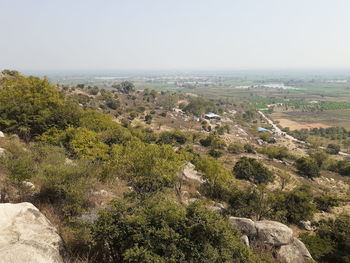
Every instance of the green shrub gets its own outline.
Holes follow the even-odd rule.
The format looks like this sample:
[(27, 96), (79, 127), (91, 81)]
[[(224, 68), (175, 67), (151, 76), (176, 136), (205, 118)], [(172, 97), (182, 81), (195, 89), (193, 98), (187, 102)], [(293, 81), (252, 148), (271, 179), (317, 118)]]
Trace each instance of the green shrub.
[(289, 157), (289, 153), (287, 148), (282, 146), (273, 146), (269, 145), (269, 146), (262, 147), (259, 151), (260, 152), (267, 155), (270, 159), (275, 158), (281, 160), (282, 160)]
[(320, 173), (318, 163), (314, 160), (315, 159), (302, 157), (296, 160), (296, 168), (298, 169), (299, 173), (306, 176), (311, 178), (320, 176)]
[(108, 174), (116, 176), (126, 180), (133, 188), (135, 192), (139, 197), (143, 198), (156, 192), (161, 191), (168, 187), (173, 187), (178, 173), (184, 161), (182, 156), (175, 153), (171, 147), (167, 145), (161, 146), (153, 144), (148, 144), (137, 141), (130, 141), (125, 144), (125, 146), (117, 145), (113, 145), (109, 162), (106, 163)]
[(244, 146), (244, 148), (245, 152), (250, 153), (256, 154), (254, 153), (256, 153), (255, 150), (254, 146), (252, 144), (248, 143), (247, 142)]
[(9, 177), (13, 182), (20, 183), (25, 180), (32, 178), (36, 174), (37, 170), (36, 166), (32, 152), (26, 149), (22, 148), (22, 146), (14, 144), (11, 144), (7, 150), (8, 152), (5, 157), (1, 159), (1, 162), (5, 167), (9, 175)]
[(43, 166), (40, 172), (40, 179), (41, 183), (40, 194), (40, 198), (51, 203), (59, 205), (65, 217), (71, 217), (79, 214), (87, 207), (88, 203), (85, 197), (88, 187), (91, 187), (90, 179), (94, 169), (93, 165), (88, 160), (83, 160), (79, 161), (76, 161), (71, 165), (64, 162), (52, 164), (47, 164)]
[(208, 153), (209, 155), (215, 158), (218, 158), (222, 156), (223, 154), (223, 152), (219, 150), (214, 149), (210, 149)]
[(316, 206), (312, 202), (312, 196), (308, 189), (301, 188), (288, 192), (282, 192), (276, 196), (272, 206), (273, 214), (277, 215), (281, 215), (283, 217), (277, 218), (277, 220), (286, 221), (290, 223), (299, 224), (303, 220), (311, 220), (313, 215), (316, 210)]
[[(318, 235), (313, 235), (309, 233), (303, 233), (298, 236), (301, 240), (307, 247), (314, 260), (316, 260), (319, 262), (320, 259), (334, 250), (332, 241), (329, 239), (325, 239), (321, 237)], [(324, 262), (328, 262), (326, 261), (321, 261)]]
[(238, 142), (237, 142), (230, 144), (227, 149), (228, 151), (229, 152), (234, 154), (238, 154), (243, 152), (244, 150), (244, 148), (242, 144)]
[(331, 263), (335, 262), (344, 263), (350, 262), (350, 215), (343, 215), (333, 220), (321, 221), (319, 226), (316, 231), (315, 236), (307, 235), (300, 236), (303, 242), (304, 242), (310, 251), (311, 255), (320, 262)]
[(241, 179), (248, 180), (257, 184), (266, 183), (273, 181), (274, 176), (273, 175), (264, 165), (257, 160), (253, 158), (241, 157), (237, 163), (235, 165), (233, 169), (233, 174), (237, 177), (235, 178)]
[(76, 104), (70, 102), (66, 102), (63, 96), (56, 87), (49, 83), (47, 79), (41, 79), (33, 77), (26, 77), (18, 74), (12, 78), (3, 78), (0, 83), (0, 130), (11, 133), (16, 133), (22, 138), (28, 140), (43, 133), (50, 128), (55, 127), (64, 129), (70, 125), (76, 125), (79, 118), (79, 110)]
[(100, 160), (107, 159), (109, 149), (108, 145), (103, 142), (100, 137), (98, 133), (92, 131), (85, 128), (79, 128), (68, 128), (66, 132), (65, 143), (66, 148), (74, 155), (80, 158), (84, 158), (92, 160)]
[(327, 152), (330, 154), (338, 154), (340, 150), (340, 146), (336, 144), (328, 144), (327, 148)]
[(185, 209), (172, 202), (157, 198), (138, 204), (131, 205), (116, 201), (112, 203), (109, 209), (101, 212), (99, 217), (93, 228), (93, 237), (101, 252), (100, 260), (104, 262), (121, 262), (145, 262), (149, 263), (158, 262), (208, 262), (236, 262), (247, 263), (258, 262), (249, 250), (239, 239), (239, 232), (226, 220), (216, 213), (210, 211), (195, 202)]
[(161, 144), (169, 144), (171, 145), (184, 144), (187, 142), (188, 138), (183, 132), (177, 130), (175, 131), (168, 131), (162, 132), (159, 136), (158, 143)]
[(200, 144), (205, 147), (209, 147), (210, 146), (215, 149), (223, 149), (227, 146), (226, 145), (225, 141), (221, 139), (217, 136), (213, 134), (209, 134), (205, 139), (202, 139), (200, 140)]
[(204, 157), (199, 157), (194, 160), (195, 167), (202, 173), (202, 176), (205, 180), (204, 184), (200, 187), (204, 194), (211, 198), (222, 200), (226, 200), (228, 198), (228, 194), (233, 183), (233, 181), (229, 171), (217, 160), (211, 157), (207, 156), (202, 156)]
[(332, 207), (338, 206), (340, 205), (340, 201), (336, 198), (332, 196), (328, 195), (319, 195), (321, 196), (316, 196), (314, 199), (314, 201), (316, 205), (318, 210), (322, 211), (329, 212)]

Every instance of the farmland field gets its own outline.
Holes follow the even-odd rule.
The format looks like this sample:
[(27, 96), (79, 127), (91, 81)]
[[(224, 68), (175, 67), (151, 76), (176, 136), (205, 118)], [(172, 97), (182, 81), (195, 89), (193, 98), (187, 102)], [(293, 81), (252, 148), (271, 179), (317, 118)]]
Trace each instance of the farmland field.
[(323, 127), (324, 128), (332, 126), (338, 126), (350, 129), (350, 109), (345, 109), (341, 110), (331, 110), (320, 112), (303, 112), (299, 111), (285, 112), (277, 112), (270, 115), (272, 119), (280, 122), (281, 127), (288, 127), (293, 130), (295, 129), (310, 128), (319, 128)]

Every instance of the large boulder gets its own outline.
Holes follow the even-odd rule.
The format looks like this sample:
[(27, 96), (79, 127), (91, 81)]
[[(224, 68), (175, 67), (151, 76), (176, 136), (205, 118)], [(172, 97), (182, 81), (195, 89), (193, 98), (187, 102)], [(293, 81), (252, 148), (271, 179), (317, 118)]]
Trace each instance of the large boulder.
[(282, 246), (281, 247), (278, 251), (277, 253), (280, 261), (283, 262), (287, 263), (291, 262), (296, 263), (303, 263), (307, 260), (312, 260), (311, 254), (309, 252), (306, 247), (299, 239), (295, 238), (293, 238), (293, 240), (290, 244)]
[(274, 254), (278, 258), (278, 262), (291, 263), (303, 263), (307, 260), (313, 260), (305, 245), (298, 239), (293, 237), (293, 231), (287, 226), (279, 222), (266, 220), (260, 221), (254, 221), (248, 218), (230, 217), (229, 221), (241, 231), (242, 235), (241, 239), (244, 244), (249, 245), (254, 245), (256, 242), (265, 244), (273, 248)]
[(292, 229), (291, 229), (285, 225), (279, 222), (273, 221), (269, 221), (265, 220), (263, 221), (259, 221), (255, 222), (255, 224), (257, 232), (257, 239), (261, 241), (270, 245), (276, 246), (280, 246), (285, 245), (291, 243), (293, 237), (293, 233)]
[(14, 204), (8, 203), (0, 204), (0, 263), (20, 263), (24, 262), (29, 263), (61, 263), (65, 262), (63, 255), (64, 255), (63, 242), (56, 229), (48, 220), (35, 206), (30, 203), (23, 203)]
[(254, 221), (248, 218), (232, 217), (229, 218), (229, 219), (231, 223), (237, 227), (242, 233), (242, 234), (246, 235), (251, 238), (253, 238), (256, 236), (257, 232)]

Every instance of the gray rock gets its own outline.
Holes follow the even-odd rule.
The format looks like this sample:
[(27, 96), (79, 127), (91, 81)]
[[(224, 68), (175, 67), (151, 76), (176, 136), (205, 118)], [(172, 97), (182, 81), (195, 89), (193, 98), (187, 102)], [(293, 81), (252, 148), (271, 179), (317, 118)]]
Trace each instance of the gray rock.
[(242, 235), (244, 236), (240, 236), (242, 237), (240, 238), (243, 243), (247, 246), (249, 247), (250, 246), (249, 239), (247, 235)]
[(311, 231), (313, 230), (311, 223), (308, 219), (307, 221), (300, 221), (301, 226), (306, 230)]
[(263, 221), (259, 221), (255, 222), (255, 224), (257, 232), (257, 239), (265, 243), (275, 246), (280, 246), (288, 244), (292, 241), (293, 236), (292, 238), (293, 233), (292, 229), (281, 223), (274, 221), (269, 221), (265, 220)]
[(225, 206), (221, 203), (215, 203), (215, 206), (221, 208), (223, 211), (225, 208)]
[(287, 226), (279, 222), (266, 220), (262, 221), (255, 221), (255, 222), (248, 218), (230, 217), (229, 219), (231, 223), (241, 230), (242, 234), (241, 241), (247, 245), (253, 244), (257, 242), (262, 242), (266, 244), (274, 246), (274, 250), (277, 252), (278, 262), (291, 263), (304, 263), (306, 259), (312, 259), (311, 255), (304, 244), (298, 239), (293, 237), (293, 231)]
[(196, 172), (195, 167), (192, 163), (188, 162), (184, 167), (182, 170), (182, 174), (185, 179), (188, 180), (192, 180), (197, 182), (201, 184), (205, 181), (199, 176), (197, 170)]
[(4, 138), (5, 136), (3, 132), (1, 130), (0, 132), (0, 138)]
[(28, 181), (24, 181), (22, 182), (23, 186), (24, 186), (31, 190), (35, 190), (35, 185), (32, 183)]
[(48, 220), (35, 206), (30, 203), (19, 203), (17, 204), (5, 203), (0, 205), (0, 263), (19, 263), (23, 262), (30, 263), (61, 263), (65, 262), (62, 256), (64, 253), (62, 240), (57, 232), (56, 228), (52, 226)]
[(242, 233), (243, 234), (249, 236), (247, 237), (252, 237), (256, 236), (257, 232), (254, 221), (253, 221), (250, 219), (246, 218), (234, 217), (230, 217), (229, 219), (231, 223), (237, 227)]
[(4, 155), (5, 155), (6, 151), (5, 149), (0, 147), (0, 157)]
[(215, 206), (209, 206), (208, 209), (215, 212), (221, 213), (222, 211), (223, 210), (219, 207)]
[(282, 262), (289, 263), (304, 263), (306, 259), (311, 260), (312, 260), (312, 258), (309, 252), (306, 247), (301, 241), (294, 237), (291, 243), (287, 245), (281, 246), (277, 253), (279, 258)]
[(93, 195), (100, 196), (107, 196), (108, 192), (106, 190), (102, 189), (101, 190), (95, 191), (94, 190)]

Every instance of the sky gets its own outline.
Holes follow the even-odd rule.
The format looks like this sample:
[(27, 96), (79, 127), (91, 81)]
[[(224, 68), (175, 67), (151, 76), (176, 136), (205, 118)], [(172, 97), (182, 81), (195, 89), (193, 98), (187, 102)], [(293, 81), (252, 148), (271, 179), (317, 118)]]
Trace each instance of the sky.
[(85, 70), (226, 70), (273, 69), (350, 68), (350, 0), (345, 0), (0, 0), (0, 68), (36, 71)]

